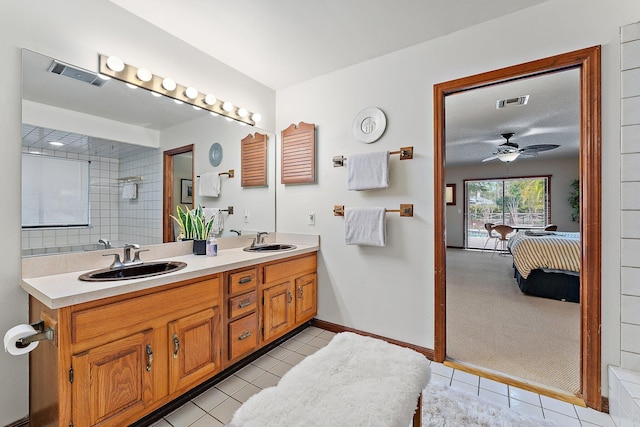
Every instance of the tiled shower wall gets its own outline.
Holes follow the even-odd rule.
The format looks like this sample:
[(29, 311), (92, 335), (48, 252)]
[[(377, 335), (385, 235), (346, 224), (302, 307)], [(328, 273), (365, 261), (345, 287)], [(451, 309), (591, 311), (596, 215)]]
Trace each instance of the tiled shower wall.
[(114, 241), (118, 240), (118, 194), (119, 160), (115, 159), (61, 152), (46, 151), (42, 154), (91, 161), (90, 172), (91, 227), (81, 227), (50, 229), (22, 230), (22, 243), (23, 255), (32, 255), (83, 250), (83, 248), (96, 244), (102, 238)]
[[(23, 255), (37, 255), (51, 253), (78, 251), (100, 248), (98, 240), (107, 239), (117, 246), (124, 243), (153, 244), (162, 242), (162, 151), (141, 147), (138, 151), (128, 152), (126, 158), (120, 159), (55, 152), (45, 152), (44, 154), (91, 161), (91, 227), (31, 230), (22, 231), (22, 243)], [(142, 181), (138, 185), (137, 198), (132, 200), (121, 199), (123, 183), (117, 179), (131, 176), (141, 177)]]
[(621, 354), (621, 368), (609, 367), (609, 398), (611, 415), (617, 425), (640, 425), (640, 256), (640, 179), (640, 22), (622, 28), (621, 35), (621, 225)]
[(122, 243), (136, 243), (141, 245), (162, 243), (162, 223), (163, 185), (162, 181), (163, 171), (161, 150), (150, 150), (146, 148), (141, 148), (137, 151), (129, 154), (124, 158), (120, 159), (120, 177), (138, 176), (142, 177), (142, 181), (138, 186), (138, 198), (131, 200), (120, 200), (119, 207), (119, 238)]

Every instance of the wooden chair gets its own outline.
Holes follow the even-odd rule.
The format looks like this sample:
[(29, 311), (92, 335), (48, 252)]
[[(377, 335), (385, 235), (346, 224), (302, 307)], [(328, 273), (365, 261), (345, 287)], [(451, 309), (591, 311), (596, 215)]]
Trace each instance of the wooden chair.
[(488, 237), (484, 244), (482, 252), (485, 250), (488, 243), (491, 239), (498, 239), (499, 236), (493, 234), (493, 231), (494, 223), (485, 223), (484, 226), (488, 233)]
[(554, 224), (549, 224), (543, 229), (546, 231), (556, 231), (558, 227)]
[(497, 250), (498, 241), (500, 242), (502, 247), (502, 252), (506, 251), (506, 243), (508, 239), (508, 235), (514, 231), (514, 228), (508, 225), (501, 224), (493, 226), (493, 230), (495, 230), (499, 235), (495, 243), (494, 248), (494, 252), (492, 258)]

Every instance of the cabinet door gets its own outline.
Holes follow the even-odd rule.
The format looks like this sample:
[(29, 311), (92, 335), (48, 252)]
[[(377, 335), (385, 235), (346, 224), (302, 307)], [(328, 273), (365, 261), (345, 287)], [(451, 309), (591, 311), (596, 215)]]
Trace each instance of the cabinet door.
[(152, 330), (147, 330), (72, 356), (74, 375), (72, 386), (73, 403), (72, 408), (73, 424), (77, 426), (110, 425), (127, 425), (126, 420), (135, 420), (137, 413), (143, 410), (153, 400), (153, 350), (151, 342)]
[(292, 291), (293, 285), (291, 281), (287, 281), (277, 285), (271, 286), (263, 290), (263, 340), (266, 341), (285, 332), (293, 326), (295, 315), (295, 309), (293, 303), (293, 296)]
[(169, 368), (169, 392), (173, 393), (178, 390), (183, 390), (220, 370), (221, 349), (220, 312), (217, 306), (177, 320), (170, 323), (168, 328), (169, 334), (170, 357)]
[(314, 273), (300, 277), (295, 280), (296, 294), (296, 315), (295, 317), (296, 323), (301, 323), (311, 319), (317, 314), (317, 287), (316, 274)]

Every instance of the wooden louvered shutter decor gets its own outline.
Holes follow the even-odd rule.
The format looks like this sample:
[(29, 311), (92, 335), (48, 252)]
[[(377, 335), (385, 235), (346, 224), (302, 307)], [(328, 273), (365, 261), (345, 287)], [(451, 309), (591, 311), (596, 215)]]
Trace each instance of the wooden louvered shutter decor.
[(292, 124), (286, 129), (281, 132), (281, 142), (282, 146), (281, 155), (281, 183), (286, 184), (290, 184), (311, 183), (315, 182), (315, 125), (301, 122), (298, 125)]
[(263, 187), (268, 185), (267, 172), (268, 135), (264, 134), (256, 133), (254, 137), (250, 134), (241, 140), (241, 187)]

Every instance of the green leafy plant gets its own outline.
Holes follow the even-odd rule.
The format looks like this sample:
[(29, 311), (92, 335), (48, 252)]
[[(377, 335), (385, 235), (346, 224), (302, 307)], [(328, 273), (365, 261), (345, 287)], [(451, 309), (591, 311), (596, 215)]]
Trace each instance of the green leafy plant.
[(569, 196), (568, 200), (570, 205), (572, 209), (571, 216), (571, 220), (574, 222), (579, 222), (580, 218), (580, 197), (579, 192), (580, 184), (578, 179), (574, 179), (570, 185), (573, 189)]
[(182, 207), (181, 205), (176, 205), (176, 212), (177, 216), (170, 215), (177, 223), (180, 226), (182, 239), (206, 240), (209, 235), (214, 223), (215, 215), (208, 219), (205, 217), (202, 206), (200, 204), (195, 208), (190, 210)]

